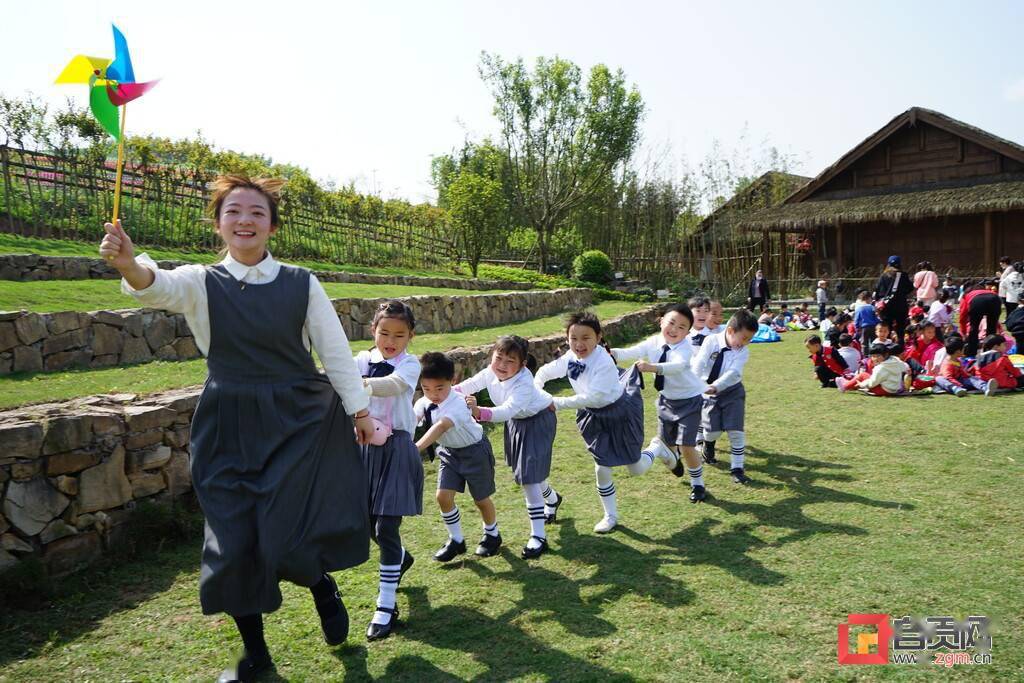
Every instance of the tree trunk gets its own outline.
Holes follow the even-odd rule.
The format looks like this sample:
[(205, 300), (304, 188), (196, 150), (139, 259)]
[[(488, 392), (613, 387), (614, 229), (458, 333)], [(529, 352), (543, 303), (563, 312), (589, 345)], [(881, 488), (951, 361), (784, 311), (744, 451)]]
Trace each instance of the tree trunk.
[(538, 239), (538, 246), (540, 266), (539, 265), (541, 274), (546, 274), (548, 265), (548, 246), (546, 240), (546, 226), (537, 226), (536, 228)]

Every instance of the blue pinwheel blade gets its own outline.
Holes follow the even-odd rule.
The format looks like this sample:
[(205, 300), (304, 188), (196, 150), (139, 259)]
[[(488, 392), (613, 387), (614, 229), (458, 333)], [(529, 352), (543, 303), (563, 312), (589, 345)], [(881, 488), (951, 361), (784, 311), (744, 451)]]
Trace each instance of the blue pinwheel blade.
[(122, 83), (135, 83), (135, 78), (127, 42), (121, 31), (114, 25), (112, 25), (114, 38), (115, 54), (115, 59), (107, 68), (106, 75), (109, 80), (113, 80)]

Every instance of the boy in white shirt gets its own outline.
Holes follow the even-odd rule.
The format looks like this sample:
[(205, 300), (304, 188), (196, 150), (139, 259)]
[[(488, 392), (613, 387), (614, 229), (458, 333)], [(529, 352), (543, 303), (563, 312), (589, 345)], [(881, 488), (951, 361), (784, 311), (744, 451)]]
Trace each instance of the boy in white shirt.
[(738, 484), (747, 484), (749, 480), (744, 471), (745, 439), (744, 425), (745, 411), (745, 389), (742, 383), (742, 372), (749, 355), (749, 343), (759, 327), (754, 314), (745, 309), (739, 309), (732, 317), (723, 333), (710, 336), (701, 347), (692, 361), (693, 370), (702, 381), (709, 385), (703, 402), (702, 423), (704, 434), (703, 458), (706, 463), (716, 462), (714, 454), (715, 442), (724, 431), (728, 433), (731, 449), (731, 461), (730, 465), (732, 480)]
[(693, 347), (699, 347), (703, 342), (705, 337), (712, 332), (707, 327), (708, 320), (710, 313), (710, 299), (702, 295), (698, 295), (691, 298), (687, 303), (692, 316), (692, 325), (688, 337)]
[(444, 353), (430, 352), (421, 356), (420, 386), (424, 394), (414, 405), (415, 417), (427, 430), (415, 444), (421, 452), (438, 444), (437, 453), (440, 459), (436, 498), (450, 539), (434, 555), (435, 561), (446, 562), (467, 551), (462, 531), (460, 512), (454, 501), (456, 492), (464, 492), (467, 486), (482, 517), (484, 534), (475, 552), (476, 556), (487, 557), (497, 554), (502, 542), (497, 526), (495, 507), (491, 498), (495, 490), (493, 452), (481, 426), (474, 418), (464, 396), (451, 390), (455, 372), (455, 364)]

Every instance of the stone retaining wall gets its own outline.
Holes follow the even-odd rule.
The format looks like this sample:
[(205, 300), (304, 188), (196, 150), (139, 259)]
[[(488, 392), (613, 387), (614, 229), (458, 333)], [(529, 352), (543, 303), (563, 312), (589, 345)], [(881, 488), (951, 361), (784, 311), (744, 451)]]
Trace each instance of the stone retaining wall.
[[(0, 280), (27, 281), (54, 280), (119, 279), (121, 275), (102, 259), (87, 257), (59, 257), (30, 254), (0, 254)], [(313, 271), (322, 282), (374, 284), (386, 284), (471, 290), (528, 290), (534, 288), (532, 283), (511, 281), (396, 275), (384, 275), (328, 271)], [(163, 260), (156, 263), (163, 269), (173, 269), (187, 262)]]
[[(52, 372), (74, 367), (99, 368), (142, 363), (154, 360), (185, 360), (201, 357), (183, 315), (148, 309), (128, 309), (119, 311), (37, 313), (27, 312), (0, 312), (0, 375), (16, 372)], [(589, 306), (592, 302), (593, 290), (578, 288), (561, 290), (456, 296), (418, 296), (401, 298), (412, 307), (416, 316), (418, 333), (441, 333), (472, 327), (487, 327), (523, 321)], [(332, 300), (349, 340), (356, 341), (370, 338), (370, 324), (377, 306), (386, 299), (346, 299)]]
[[(191, 387), (142, 397), (130, 394), (97, 396), (0, 412), (0, 574), (23, 558), (38, 557), (52, 574), (60, 575), (91, 562), (118, 543), (118, 527), (126, 521), (139, 500), (168, 501), (190, 492), (189, 449), (190, 423), (202, 387)], [(606, 322), (606, 334), (634, 336), (656, 320), (657, 313), (654, 307)], [(487, 365), (490, 347), (451, 350), (461, 377), (472, 374)], [(554, 358), (564, 341), (564, 335), (558, 334), (531, 341), (531, 351), (540, 364)]]

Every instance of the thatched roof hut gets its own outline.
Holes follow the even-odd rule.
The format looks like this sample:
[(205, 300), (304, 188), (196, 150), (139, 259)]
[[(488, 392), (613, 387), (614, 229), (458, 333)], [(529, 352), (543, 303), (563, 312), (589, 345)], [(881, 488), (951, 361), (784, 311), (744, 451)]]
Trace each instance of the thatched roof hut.
[(888, 254), (902, 254), (906, 266), (927, 259), (938, 269), (983, 272), (994, 271), (998, 252), (1024, 258), (1024, 147), (934, 111), (916, 107), (903, 112), (775, 206), (745, 211), (731, 219), (737, 229), (764, 233), (799, 233), (814, 243), (806, 269), (809, 275), (880, 267)]

